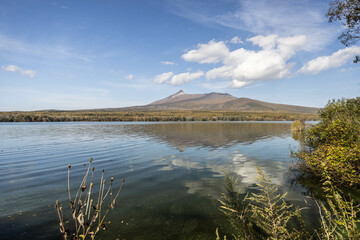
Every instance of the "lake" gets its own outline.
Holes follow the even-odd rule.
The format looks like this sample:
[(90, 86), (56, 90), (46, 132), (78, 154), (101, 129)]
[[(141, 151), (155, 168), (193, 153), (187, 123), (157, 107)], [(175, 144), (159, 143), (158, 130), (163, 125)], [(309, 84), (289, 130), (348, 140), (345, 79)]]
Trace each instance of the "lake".
[[(90, 122), (73, 123), (64, 122), (60, 123), (0, 123), (0, 215), (1, 239), (61, 239), (56, 216), (53, 206), (56, 200), (68, 208), (67, 187), (67, 165), (71, 164), (71, 187), (73, 195), (84, 174), (84, 165), (92, 157), (95, 168), (95, 180), (100, 181), (101, 169), (105, 169), (105, 178), (115, 177), (114, 186), (118, 187), (122, 178), (125, 178), (124, 188), (120, 194), (114, 211), (106, 218), (112, 222), (106, 231), (100, 233), (97, 239), (215, 239), (215, 231), (218, 227), (221, 233), (230, 235), (231, 229), (225, 215), (218, 210), (219, 205), (218, 200), (224, 190), (224, 170), (239, 178), (242, 193), (255, 188), (257, 167), (273, 177), (273, 182), (279, 184), (281, 192), (289, 192), (287, 199), (294, 204), (303, 205), (307, 190), (298, 184), (292, 184), (289, 168), (290, 158), (290, 149), (295, 148), (299, 145), (291, 136), (290, 127), (292, 122), (192, 122), (170, 123), (134, 123)], [(307, 222), (314, 221), (313, 213), (309, 211), (304, 215)]]

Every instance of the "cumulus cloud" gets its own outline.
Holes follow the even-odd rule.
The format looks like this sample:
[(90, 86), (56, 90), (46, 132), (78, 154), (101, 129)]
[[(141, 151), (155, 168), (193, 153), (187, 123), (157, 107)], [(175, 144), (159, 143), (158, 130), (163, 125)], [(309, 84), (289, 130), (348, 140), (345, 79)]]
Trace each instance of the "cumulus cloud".
[(360, 47), (356, 46), (352, 46), (352, 47), (345, 48), (338, 51), (329, 56), (322, 56), (314, 59), (305, 64), (299, 71), (301, 73), (306, 73), (317, 74), (322, 71), (332, 68), (343, 66), (348, 60), (352, 59), (355, 55), (359, 55), (360, 53)]
[[(206, 45), (221, 45), (225, 47), (222, 51), (223, 55), (221, 57), (222, 66), (209, 70), (206, 74), (206, 78), (209, 80), (219, 79), (232, 81), (232, 87), (237, 88), (243, 87), (258, 81), (262, 81), (279, 79), (291, 76), (291, 69), (294, 65), (288, 62), (289, 59), (295, 55), (296, 51), (303, 49), (306, 43), (306, 38), (304, 35), (300, 35), (289, 37), (280, 37), (276, 34), (265, 36), (259, 35), (246, 40), (258, 46), (262, 49), (258, 51), (241, 48), (231, 51), (230, 51), (223, 41), (217, 42), (213, 40)], [(207, 55), (202, 51), (202, 58), (196, 58), (196, 62), (203, 63)], [(193, 53), (197, 53), (198, 50), (207, 48), (204, 43), (196, 50), (192, 50), (185, 54)], [(207, 61), (205, 62), (213, 63), (218, 61)], [(195, 61), (195, 57), (191, 60)]]
[(304, 73), (311, 73), (315, 74), (327, 69), (341, 66), (356, 55), (360, 55), (360, 47), (355, 46), (343, 49), (336, 52), (329, 56), (319, 57), (310, 61), (299, 70), (293, 70), (295, 64), (292, 60), (298, 51), (306, 51), (307, 44), (310, 40), (304, 35), (296, 35), (288, 37), (282, 37), (276, 34), (264, 35), (258, 35), (245, 40), (260, 48), (258, 49), (251, 49), (239, 48), (231, 51), (225, 43), (231, 43), (229, 42), (212, 40), (207, 43), (198, 44), (196, 49), (190, 50), (182, 56), (184, 60), (201, 64), (217, 64), (217, 66), (209, 70), (205, 74), (202, 70), (194, 73), (187, 72), (176, 75), (171, 72), (158, 75), (154, 80), (158, 83), (164, 83), (174, 85), (178, 85), (192, 81), (205, 75), (207, 80), (223, 80), (224, 84), (213, 83), (208, 86), (222, 87), (231, 85), (234, 88), (241, 88), (258, 82), (288, 78), (293, 76), (295, 72)]
[(19, 67), (15, 65), (8, 65), (6, 66), (2, 66), (2, 70), (4, 71), (11, 72), (15, 72), (19, 73), (24, 76), (27, 76), (31, 78), (35, 77), (36, 73), (36, 71), (32, 70), (26, 70)]
[(188, 72), (182, 73), (176, 75), (175, 76), (173, 72), (169, 72), (165, 73), (155, 76), (154, 81), (157, 83), (161, 84), (180, 85), (186, 83), (204, 76), (204, 72), (203, 71), (200, 71), (192, 73)]
[(187, 72), (179, 74), (173, 76), (170, 81), (169, 84), (174, 85), (180, 85), (184, 83), (186, 83), (199, 78), (205, 75), (203, 71), (198, 71), (193, 73)]
[(126, 79), (131, 81), (134, 80), (134, 75), (132, 74), (128, 74), (130, 75), (126, 76)]
[(240, 44), (245, 43), (237, 36), (233, 37), (229, 42), (235, 44)]
[(154, 77), (154, 81), (157, 83), (162, 84), (168, 81), (174, 74), (173, 72), (168, 72), (161, 74), (157, 75)]
[(185, 61), (194, 62), (198, 62), (202, 64), (207, 63), (216, 63), (220, 62), (223, 58), (229, 54), (229, 51), (227, 47), (223, 41), (216, 42), (212, 40), (208, 43), (202, 44), (198, 44), (197, 49), (192, 50), (187, 52), (187, 53), (182, 55), (182, 57)]
[(168, 65), (175, 65), (175, 63), (170, 61), (161, 61), (161, 64)]

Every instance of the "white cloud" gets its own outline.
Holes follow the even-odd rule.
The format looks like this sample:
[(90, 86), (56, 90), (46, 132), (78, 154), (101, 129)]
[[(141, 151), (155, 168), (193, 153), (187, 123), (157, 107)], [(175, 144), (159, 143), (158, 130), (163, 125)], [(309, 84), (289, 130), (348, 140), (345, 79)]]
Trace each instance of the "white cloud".
[(345, 64), (356, 55), (360, 55), (360, 47), (358, 46), (353, 46), (351, 47), (345, 48), (333, 53), (332, 55), (328, 56), (322, 56), (314, 59), (305, 64), (299, 71), (301, 73), (306, 73), (317, 74), (322, 71), (332, 68), (334, 68), (342, 66)]
[(168, 65), (175, 65), (175, 63), (170, 61), (161, 61), (161, 64)]
[(217, 42), (213, 40), (212, 40), (208, 42), (210, 43), (202, 44), (198, 44), (196, 50), (192, 50), (187, 52), (187, 53), (182, 55), (182, 57), (185, 61), (194, 62), (198, 62), (202, 64), (207, 63), (216, 63), (221, 61), (225, 56), (229, 54), (229, 50), (228, 48), (223, 41)]
[(168, 72), (161, 74), (157, 75), (154, 77), (154, 81), (157, 83), (162, 84), (168, 81), (174, 74), (173, 72)]
[(176, 75), (173, 76), (169, 82), (169, 84), (174, 85), (180, 85), (184, 83), (186, 83), (199, 78), (205, 75), (203, 71), (198, 71), (193, 73), (187, 72)]
[(229, 42), (235, 44), (243, 44), (244, 42), (237, 36), (233, 37)]
[[(296, 35), (288, 37), (281, 37), (275, 34), (265, 36), (259, 35), (247, 39), (247, 41), (260, 47), (260, 50), (251, 50), (243, 48), (239, 48), (232, 51), (229, 50), (224, 41), (217, 42), (213, 40), (206, 44), (198, 44), (197, 49), (191, 50), (186, 53), (182, 56), (186, 61), (192, 61), (202, 64), (206, 63), (213, 64), (221, 62), (221, 66), (216, 67), (207, 71), (205, 75), (207, 80), (222, 80), (228, 82), (224, 84), (216, 84), (208, 85), (211, 87), (226, 86), (231, 82), (233, 88), (239, 88), (253, 84), (258, 82), (281, 79), (291, 77), (295, 71), (291, 71), (296, 63), (290, 61), (298, 51), (304, 51), (308, 42), (308, 38), (304, 35)], [(305, 64), (298, 72), (303, 73), (311, 73), (316, 74), (326, 69), (343, 66), (350, 58), (360, 54), (360, 47), (352, 47), (343, 49), (336, 52), (330, 56), (319, 57)], [(201, 77), (205, 74), (201, 71), (194, 73), (187, 72), (176, 75), (166, 73), (156, 76), (156, 82), (177, 85), (185, 83)]]
[(265, 50), (268, 50), (274, 48), (276, 45), (276, 41), (278, 38), (279, 37), (275, 34), (270, 35), (266, 36), (258, 35), (256, 36), (248, 39), (246, 40), (251, 42), (255, 45), (257, 45), (259, 46)]
[(126, 76), (126, 79), (131, 81), (134, 80), (134, 75), (132, 74), (128, 74), (130, 75)]
[(25, 70), (15, 65), (8, 65), (6, 66), (2, 66), (2, 70), (8, 72), (17, 72), (23, 75), (23, 76), (27, 76), (31, 78), (35, 77), (36, 73), (36, 71), (32, 70)]
[(173, 72), (169, 72), (165, 73), (155, 76), (154, 81), (157, 83), (161, 84), (180, 85), (186, 83), (204, 76), (204, 72), (202, 71), (198, 71), (193, 73), (188, 72), (182, 73), (176, 75), (175, 76)]
[[(303, 49), (306, 43), (306, 38), (304, 35), (300, 35), (289, 37), (280, 37), (274, 34), (266, 36), (259, 35), (246, 40), (261, 47), (261, 50), (257, 51), (240, 48), (233, 51), (227, 51), (227, 54), (222, 56), (222, 66), (209, 70), (206, 74), (206, 78), (209, 80), (219, 79), (232, 81), (232, 87), (239, 88), (252, 84), (258, 81), (262, 81), (279, 79), (291, 76), (291, 71), (290, 71), (294, 64), (287, 61), (295, 55), (296, 51)], [(225, 45), (224, 42), (216, 42), (212, 41), (211, 45), (221, 43)], [(203, 59), (198, 57), (198, 62), (202, 63)], [(195, 49), (188, 52), (196, 51)], [(202, 55), (206, 55), (203, 51)]]
[[(257, 51), (240, 48), (230, 51), (223, 40), (218, 42), (212, 40), (205, 44), (198, 44), (196, 49), (189, 51), (182, 56), (184, 60), (195, 62), (202, 64), (206, 63), (213, 64), (221, 62), (222, 66), (214, 68), (205, 73), (207, 80), (214, 80), (219, 79), (232, 82), (232, 87), (239, 88), (252, 84), (259, 81), (263, 81), (279, 79), (291, 76), (291, 70), (295, 63), (288, 62), (295, 54), (298, 50), (304, 50), (307, 40), (306, 35), (299, 35), (288, 37), (280, 37), (275, 34), (266, 36), (258, 35), (246, 40), (254, 45), (258, 45), (261, 49)], [(162, 74), (155, 77), (155, 82), (160, 83), (165, 83), (175, 85), (179, 85), (193, 80), (199, 78), (205, 74), (201, 71), (194, 73), (189, 72), (175, 75), (171, 72)], [(220, 86), (229, 85), (228, 84), (220, 84)]]

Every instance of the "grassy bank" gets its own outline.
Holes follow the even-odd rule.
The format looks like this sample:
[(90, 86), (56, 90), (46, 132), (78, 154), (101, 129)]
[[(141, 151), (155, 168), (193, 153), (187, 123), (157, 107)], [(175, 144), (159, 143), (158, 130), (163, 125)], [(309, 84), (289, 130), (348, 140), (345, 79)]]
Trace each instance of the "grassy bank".
[(0, 112), (0, 122), (53, 122), (76, 121), (150, 121), (154, 122), (161, 121), (292, 121), (297, 119), (312, 120), (317, 120), (320, 118), (315, 114), (302, 114), (288, 113), (266, 112), (237, 112), (215, 111), (146, 111), (113, 112), (87, 111), (35, 111), (31, 112)]

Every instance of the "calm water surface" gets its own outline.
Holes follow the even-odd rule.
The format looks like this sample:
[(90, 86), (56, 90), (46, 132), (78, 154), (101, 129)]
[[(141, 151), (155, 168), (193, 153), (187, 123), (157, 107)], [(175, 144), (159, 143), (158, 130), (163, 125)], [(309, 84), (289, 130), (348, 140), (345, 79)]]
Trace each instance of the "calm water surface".
[[(225, 217), (218, 209), (218, 199), (223, 191), (224, 169), (237, 176), (244, 192), (255, 188), (256, 179), (256, 166), (260, 167), (264, 172), (273, 176), (273, 182), (279, 184), (281, 191), (290, 192), (287, 199), (298, 204), (302, 205), (305, 191), (301, 186), (291, 186), (288, 167), (290, 148), (296, 148), (298, 143), (291, 138), (289, 122), (205, 122), (203, 123), (20, 123), (0, 123), (0, 215), (1, 239), (61, 239), (57, 225), (57, 221), (53, 205), (58, 198), (67, 208), (67, 165), (72, 164), (71, 181), (73, 190), (80, 182), (84, 169), (83, 164), (93, 157), (96, 174), (95, 178), (100, 179), (101, 169), (105, 169), (105, 175), (108, 179), (113, 176), (119, 182), (124, 177), (126, 182), (117, 202), (116, 210), (110, 213), (108, 219), (113, 222), (106, 231), (98, 235), (100, 239), (214, 239), (214, 232), (217, 227), (224, 233), (230, 235), (231, 229)], [(312, 221), (312, 214), (307, 214), (308, 221)]]

